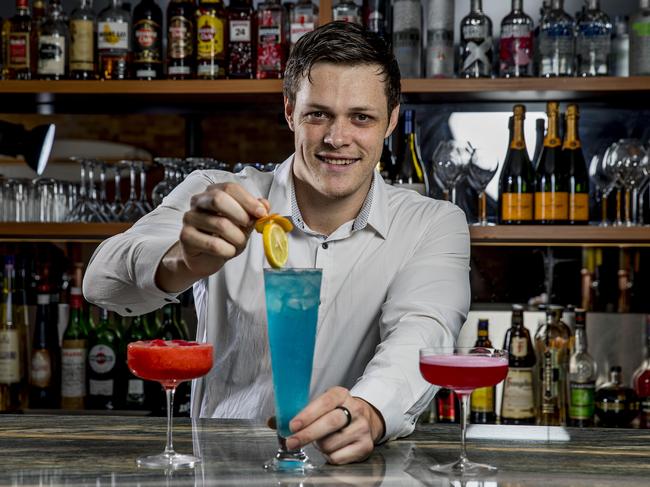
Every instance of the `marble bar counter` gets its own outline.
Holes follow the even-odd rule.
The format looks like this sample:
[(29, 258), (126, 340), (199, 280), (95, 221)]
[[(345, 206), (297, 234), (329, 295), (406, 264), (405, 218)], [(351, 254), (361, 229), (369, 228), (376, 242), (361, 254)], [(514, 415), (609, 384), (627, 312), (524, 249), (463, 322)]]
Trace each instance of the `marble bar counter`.
[(567, 429), (571, 439), (567, 441), (547, 441), (476, 439), (468, 440), (468, 454), (471, 460), (490, 463), (499, 467), (499, 472), (490, 478), (457, 480), (436, 476), (426, 468), (431, 464), (455, 460), (459, 447), (459, 427), (455, 425), (421, 425), (410, 437), (380, 445), (366, 462), (343, 466), (327, 465), (315, 449), (308, 447), (307, 451), (320, 466), (308, 476), (278, 475), (265, 471), (262, 466), (276, 451), (275, 433), (259, 422), (207, 419), (192, 422), (188, 419), (175, 418), (174, 445), (177, 451), (198, 454), (204, 459), (196, 468), (170, 472), (138, 468), (134, 460), (140, 455), (158, 453), (164, 448), (165, 418), (67, 415), (0, 415), (0, 485), (65, 485), (70, 486), (167, 485), (198, 486), (221, 485), (252, 486), (457, 486), (477, 487), (578, 486), (650, 486), (650, 430)]

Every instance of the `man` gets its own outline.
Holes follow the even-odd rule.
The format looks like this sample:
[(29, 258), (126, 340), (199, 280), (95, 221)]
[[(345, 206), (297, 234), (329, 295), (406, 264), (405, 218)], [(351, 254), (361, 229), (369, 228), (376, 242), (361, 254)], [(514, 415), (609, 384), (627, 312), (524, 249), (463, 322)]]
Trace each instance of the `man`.
[(215, 366), (207, 376), (193, 384), (192, 413), (197, 417), (265, 418), (273, 414), (273, 392), (267, 341), (262, 268), (267, 267), (260, 235), (252, 231), (255, 220), (272, 212), (291, 218), (296, 228), (289, 236), (289, 267), (315, 267), (324, 269), (310, 404), (290, 422), (293, 435), (286, 440), (289, 450), (314, 442), (330, 463), (342, 464), (365, 459), (379, 442), (412, 433), (417, 417), (430, 401), (433, 390), (419, 375), (418, 349), (430, 346), (453, 345), (469, 307), (469, 236), (464, 216), (458, 207), (385, 184), (375, 169), (382, 150), (383, 139), (391, 134), (399, 119), (400, 73), (393, 55), (381, 39), (353, 24), (334, 22), (304, 36), (293, 49), (284, 77), (284, 104), (286, 120), (295, 138), (295, 153), (271, 174), (248, 169), (236, 174), (214, 171), (195, 171), (167, 197), (161, 205), (126, 232), (103, 243), (92, 258), (84, 283), (86, 299), (125, 315), (142, 314), (174, 301), (178, 294), (193, 285), (198, 319), (197, 339), (215, 343)]

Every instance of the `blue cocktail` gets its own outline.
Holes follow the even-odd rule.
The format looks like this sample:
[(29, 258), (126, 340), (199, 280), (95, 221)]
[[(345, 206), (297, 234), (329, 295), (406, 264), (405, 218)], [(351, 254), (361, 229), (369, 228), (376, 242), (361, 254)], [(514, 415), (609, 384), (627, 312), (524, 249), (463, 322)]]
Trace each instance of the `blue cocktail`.
[(308, 404), (313, 361), (314, 348), (320, 299), (320, 290), (322, 273), (322, 269), (264, 269), (264, 275), (268, 328), (274, 389), (277, 428), (280, 447), (276, 455), (265, 467), (272, 470), (305, 470), (313, 467), (303, 450), (287, 451), (285, 439), (291, 435), (288, 423)]

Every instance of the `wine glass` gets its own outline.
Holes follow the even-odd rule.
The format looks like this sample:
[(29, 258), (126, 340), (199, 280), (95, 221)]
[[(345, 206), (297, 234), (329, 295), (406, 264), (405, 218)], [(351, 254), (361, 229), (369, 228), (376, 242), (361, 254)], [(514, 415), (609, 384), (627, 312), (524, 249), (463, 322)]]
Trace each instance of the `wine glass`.
[(466, 476), (474, 476), (493, 473), (498, 469), (493, 466), (471, 462), (467, 459), (465, 442), (470, 395), (474, 389), (493, 386), (505, 379), (508, 371), (508, 353), (503, 350), (479, 347), (439, 347), (421, 349), (419, 355), (420, 371), (425, 380), (434, 385), (453, 390), (460, 397), (461, 439), (461, 449), (459, 459), (455, 462), (447, 464), (439, 464), (431, 467), (432, 471), (449, 475)]
[(473, 225), (482, 226), (492, 225), (488, 222), (487, 215), (487, 198), (485, 190), (497, 171), (499, 166), (499, 161), (491, 158), (481, 149), (474, 149), (469, 161), (468, 172), (468, 181), (473, 188), (478, 192), (478, 196), (479, 220)]
[(159, 382), (165, 391), (167, 402), (167, 439), (164, 451), (159, 454), (139, 457), (136, 464), (141, 467), (173, 469), (182, 468), (192, 468), (202, 460), (192, 455), (180, 454), (174, 451), (172, 437), (173, 400), (176, 387), (182, 382), (200, 377), (208, 373), (213, 366), (213, 345), (206, 343), (189, 342), (182, 340), (173, 340), (167, 341), (158, 339), (149, 341), (140, 341), (129, 343), (127, 347), (127, 363), (130, 370), (133, 374), (145, 380), (150, 380)]
[(448, 199), (451, 194), (451, 202), (455, 204), (456, 200), (456, 186), (466, 174), (467, 167), (474, 151), (468, 143), (453, 140), (444, 140), (439, 143), (434, 152), (432, 157), (434, 177), (445, 193)]
[(625, 217), (624, 224), (629, 227), (635, 224), (632, 217), (632, 199), (636, 208), (636, 195), (638, 187), (642, 183), (645, 176), (644, 171), (647, 162), (645, 149), (642, 143), (637, 139), (621, 139), (617, 144), (614, 152), (613, 159), (616, 164), (620, 180), (625, 190), (624, 197), (624, 213)]
[(174, 188), (176, 186), (175, 181), (175, 169), (184, 161), (179, 158), (160, 157), (153, 159), (155, 163), (164, 167), (164, 176), (163, 180), (156, 184), (152, 191), (151, 198), (154, 207), (158, 207), (162, 202), (162, 201)]
[(595, 154), (590, 161), (589, 170), (590, 181), (594, 186), (600, 199), (601, 207), (601, 219), (599, 226), (604, 227), (609, 226), (608, 219), (608, 212), (607, 201), (610, 194), (616, 183), (613, 172), (607, 170), (607, 166), (606, 162), (609, 155), (609, 147), (603, 151)]
[(279, 447), (274, 457), (263, 466), (268, 470), (279, 472), (303, 472), (315, 468), (303, 449), (287, 450), (286, 439), (293, 434), (289, 428), (290, 421), (308, 404), (312, 370), (322, 274), (322, 269), (305, 269), (283, 268), (281, 269), (264, 269), (264, 280), (266, 308), (275, 400), (275, 409)]

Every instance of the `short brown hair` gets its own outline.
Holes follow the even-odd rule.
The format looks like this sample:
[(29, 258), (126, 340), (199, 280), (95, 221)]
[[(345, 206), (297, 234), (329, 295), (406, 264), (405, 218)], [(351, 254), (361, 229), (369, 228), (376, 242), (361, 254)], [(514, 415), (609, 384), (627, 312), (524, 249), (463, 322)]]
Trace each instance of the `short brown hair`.
[(387, 98), (389, 116), (394, 108), (398, 105), (401, 92), (399, 67), (390, 47), (382, 37), (354, 23), (335, 21), (324, 25), (304, 35), (295, 45), (288, 60), (284, 75), (283, 93), (293, 105), (301, 82), (305, 76), (310, 80), (310, 73), (313, 66), (319, 62), (347, 65), (377, 65), (385, 83), (385, 91)]

